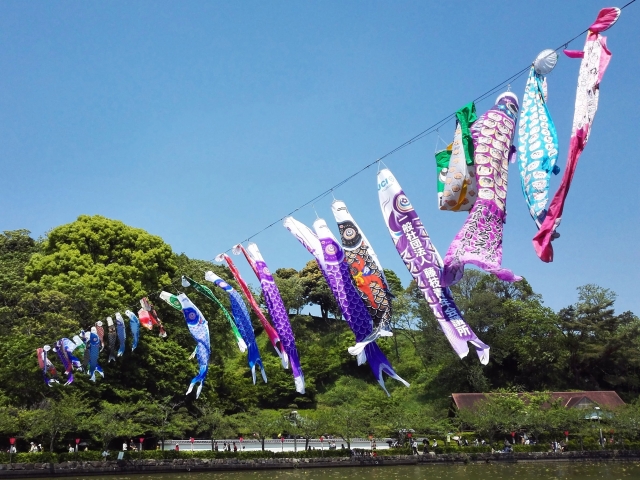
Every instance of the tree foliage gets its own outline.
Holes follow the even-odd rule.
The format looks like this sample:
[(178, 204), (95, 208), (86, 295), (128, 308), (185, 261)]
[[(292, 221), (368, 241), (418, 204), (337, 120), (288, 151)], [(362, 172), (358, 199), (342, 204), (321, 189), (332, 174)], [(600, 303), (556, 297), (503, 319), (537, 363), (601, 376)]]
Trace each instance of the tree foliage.
[(52, 398), (43, 400), (33, 408), (22, 412), (20, 420), (26, 427), (26, 435), (33, 437), (40, 437), (48, 444), (50, 453), (54, 451), (55, 442), (67, 433), (79, 431), (83, 425), (84, 418), (89, 412), (88, 402), (77, 393), (63, 394), (58, 400)]
[[(306, 395), (296, 393), (290, 371), (283, 369), (257, 318), (251, 318), (269, 382), (253, 385), (246, 357), (237, 350), (228, 322), (219, 306), (189, 288), (186, 292), (209, 321), (212, 348), (208, 376), (199, 400), (183, 394), (199, 367), (189, 356), (195, 346), (181, 313), (160, 301), (156, 292), (166, 290), (175, 293), (185, 290), (178, 278), (182, 273), (202, 282), (205, 270), (212, 270), (237, 288), (228, 268), (173, 252), (161, 238), (101, 216), (80, 216), (75, 222), (52, 229), (43, 239), (32, 239), (26, 229), (0, 233), (0, 399), (0, 435), (38, 438), (54, 449), (66, 436), (78, 431), (103, 447), (139, 433), (160, 440), (198, 434), (214, 439), (233, 434), (254, 435), (261, 440), (280, 433), (297, 434), (305, 438), (323, 433), (340, 436), (346, 444), (361, 435), (393, 436), (402, 441), (409, 427), (431, 435), (442, 435), (452, 427), (448, 416), (451, 392), (502, 392), (497, 400), (482, 407), (482, 416), (457, 418), (496, 438), (517, 427), (542, 435), (568, 426), (579, 432), (582, 424), (539, 394), (523, 401), (515, 393), (574, 389), (615, 390), (626, 400), (633, 401), (640, 391), (640, 320), (631, 312), (615, 312), (615, 293), (595, 285), (579, 286), (575, 302), (555, 313), (525, 280), (510, 284), (472, 269), (451, 289), (459, 307), (480, 338), (492, 347), (489, 365), (481, 366), (473, 354), (462, 360), (455, 355), (414, 281), (405, 288), (393, 270), (384, 271), (393, 296), (393, 336), (377, 341), (399, 374), (413, 385), (408, 389), (391, 379), (386, 381), (391, 397), (387, 397), (372, 378), (368, 365), (359, 366), (347, 350), (355, 341), (315, 260), (300, 269), (279, 268), (274, 275), (287, 307), (306, 379)], [(74, 385), (46, 387), (36, 360), (35, 349), (90, 328), (94, 323), (127, 308), (137, 311), (139, 298), (148, 294), (168, 333), (167, 339), (143, 329), (138, 347), (132, 353), (129, 342), (124, 356), (111, 363), (100, 357), (106, 376), (94, 383), (84, 373), (76, 372)], [(630, 425), (636, 425), (638, 408), (635, 402), (616, 414)], [(316, 306), (321, 317), (300, 313), (304, 305)], [(300, 422), (283, 422), (283, 413), (298, 412)], [(218, 295), (222, 304), (229, 308), (227, 295)], [(612, 428), (624, 428), (611, 417)], [(639, 435), (629, 427), (628, 439)]]

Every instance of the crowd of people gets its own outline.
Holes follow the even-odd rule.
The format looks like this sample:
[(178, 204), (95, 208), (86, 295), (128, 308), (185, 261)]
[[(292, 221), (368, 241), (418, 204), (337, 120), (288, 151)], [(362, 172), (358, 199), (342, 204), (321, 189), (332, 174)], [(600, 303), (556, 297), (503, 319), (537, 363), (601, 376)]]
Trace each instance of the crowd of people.
[[(212, 450), (216, 451), (238, 452), (246, 449), (240, 440), (240, 446), (234, 441), (225, 441), (221, 444), (215, 440)], [(485, 440), (476, 438), (470, 443), (467, 438), (455, 436), (451, 439), (459, 447), (465, 447), (472, 446), (476, 447), (489, 445)], [(377, 449), (376, 440), (371, 440), (371, 450), (361, 449), (351, 449), (351, 455), (356, 456), (377, 456)], [(438, 439), (434, 438), (431, 442), (428, 438), (422, 438), (422, 454), (433, 452), (439, 447)], [(496, 450), (492, 444), (491, 453), (513, 453), (513, 447), (516, 442), (515, 437), (510, 440), (505, 438), (502, 449)], [(138, 451), (143, 446), (135, 443), (132, 438), (129, 442), (124, 441), (122, 445), (122, 451)], [(550, 445), (551, 452), (564, 452), (566, 448), (566, 443), (553, 440)], [(417, 440), (409, 437), (408, 444), (414, 455), (420, 454), (420, 446)], [(537, 443), (525, 434), (518, 436), (517, 443), (524, 445), (534, 445)], [(43, 452), (42, 444), (30, 442), (29, 453)], [(337, 450), (337, 445), (334, 439), (327, 437), (327, 450)], [(403, 446), (395, 440), (386, 440), (390, 448), (397, 448)], [(77, 452), (79, 447), (68, 444), (68, 453)], [(17, 450), (15, 445), (10, 445), (7, 453), (16, 454)], [(106, 459), (109, 455), (109, 451), (105, 449), (101, 455)], [(315, 450), (318, 448), (307, 445), (306, 450)], [(179, 451), (181, 447), (176, 442), (174, 450)], [(341, 450), (345, 450), (345, 444), (341, 443)], [(160, 444), (155, 448), (160, 450)], [(85, 443), (84, 450), (88, 449)]]
[[(239, 450), (237, 445), (235, 441), (231, 442), (229, 442), (223, 441), (222, 451), (231, 451), (236, 452)], [(214, 442), (213, 450), (219, 452), (220, 448), (218, 441)], [(241, 444), (241, 450), (245, 450), (245, 446)], [(176, 450), (179, 450), (179, 447), (176, 443)]]

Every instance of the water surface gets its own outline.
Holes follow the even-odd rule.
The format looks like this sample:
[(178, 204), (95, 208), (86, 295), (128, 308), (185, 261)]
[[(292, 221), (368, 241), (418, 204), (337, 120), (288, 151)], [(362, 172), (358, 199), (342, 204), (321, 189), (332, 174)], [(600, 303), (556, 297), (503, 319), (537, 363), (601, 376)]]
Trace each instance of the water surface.
[(364, 467), (317, 468), (285, 470), (226, 472), (199, 472), (189, 473), (117, 475), (77, 477), (66, 477), (70, 480), (287, 480), (430, 480), (438, 479), (449, 480), (523, 480), (568, 479), (572, 480), (589, 479), (640, 480), (640, 462), (561, 462), (538, 462), (533, 463), (511, 464), (430, 465), (414, 466)]

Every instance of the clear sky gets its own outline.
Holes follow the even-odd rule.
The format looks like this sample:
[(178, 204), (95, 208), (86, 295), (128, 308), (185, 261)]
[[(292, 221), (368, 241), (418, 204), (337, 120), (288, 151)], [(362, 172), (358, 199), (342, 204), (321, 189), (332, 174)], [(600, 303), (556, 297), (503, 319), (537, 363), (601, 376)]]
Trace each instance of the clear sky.
[[(530, 63), (543, 48), (555, 48), (588, 27), (605, 3), (591, 0), (491, 1), (321, 1), (134, 2), (2, 1), (0, 7), (0, 230), (27, 228), (37, 236), (82, 214), (102, 214), (161, 236), (177, 251), (196, 258), (211, 259), (444, 117)], [(510, 166), (511, 178), (504, 241), (504, 266), (526, 277), (554, 310), (575, 302), (577, 286), (593, 282), (618, 292), (617, 309), (639, 312), (640, 218), (635, 200), (639, 176), (638, 131), (640, 120), (640, 1), (626, 8), (617, 24), (606, 33), (613, 58), (602, 83), (600, 104), (589, 143), (581, 157), (566, 206), (552, 264), (539, 261), (530, 243), (536, 229), (523, 200), (515, 164)], [(414, 205), (442, 256), (467, 214), (437, 211), (434, 151), (437, 138), (432, 135), (385, 159)], [(373, 244), (384, 266), (395, 270), (407, 285), (410, 277), (391, 243), (378, 204), (374, 167), (336, 190)], [(565, 167), (579, 62), (562, 56), (549, 78), (549, 106), (560, 135), (560, 167)], [(311, 257), (279, 223), (255, 238), (272, 270), (283, 266), (301, 268)], [(329, 196), (314, 205), (333, 227)], [(309, 224), (316, 218), (312, 207), (297, 212), (296, 218)], [(526, 76), (511, 85), (521, 99)], [(450, 121), (439, 133), (451, 140), (454, 125)], [(495, 96), (477, 105), (479, 113), (491, 107)], [(237, 257), (245, 277), (254, 281), (244, 261)], [(584, 35), (569, 46), (582, 50)], [(552, 179), (554, 191), (561, 176)]]

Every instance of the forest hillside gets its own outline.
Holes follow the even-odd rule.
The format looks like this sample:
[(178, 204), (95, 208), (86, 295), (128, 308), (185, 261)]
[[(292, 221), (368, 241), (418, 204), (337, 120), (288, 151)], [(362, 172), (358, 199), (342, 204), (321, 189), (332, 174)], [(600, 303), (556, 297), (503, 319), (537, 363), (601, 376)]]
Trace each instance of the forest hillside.
[[(108, 423), (119, 415), (144, 410), (160, 419), (165, 411), (165, 421), (149, 421), (146, 432), (164, 437), (198, 431), (196, 419), (208, 416), (250, 416), (252, 412), (281, 410), (314, 411), (339, 407), (342, 411), (355, 408), (400, 422), (409, 412), (435, 422), (449, 414), (451, 392), (614, 390), (627, 402), (637, 398), (640, 387), (639, 318), (632, 312), (615, 312), (616, 293), (596, 285), (577, 286), (576, 301), (557, 312), (548, 308), (525, 280), (510, 285), (478, 271), (467, 271), (463, 280), (451, 290), (467, 322), (491, 349), (490, 363), (482, 367), (473, 353), (461, 361), (453, 352), (415, 284), (403, 285), (393, 271), (385, 270), (394, 297), (393, 336), (378, 341), (399, 375), (411, 384), (410, 389), (390, 378), (385, 381), (391, 397), (385, 395), (367, 365), (359, 366), (347, 350), (355, 341), (317, 265), (311, 261), (300, 271), (290, 268), (277, 269), (274, 276), (289, 312), (306, 382), (306, 394), (296, 393), (290, 370), (284, 371), (257, 317), (252, 319), (269, 383), (253, 383), (245, 354), (239, 352), (228, 323), (219, 306), (192, 290), (179, 285), (182, 274), (204, 283), (203, 273), (210, 269), (240, 291), (227, 267), (175, 253), (160, 237), (101, 216), (80, 216), (75, 222), (52, 229), (43, 239), (33, 239), (27, 229), (0, 233), (0, 418), (0, 434), (14, 435), (27, 428), (18, 421), (58, 407), (56, 415), (64, 415), (64, 408), (80, 408), (65, 414), (90, 417)], [(141, 296), (149, 295), (168, 334), (162, 339), (156, 331), (141, 329), (139, 346), (132, 352), (129, 341), (125, 354), (110, 363), (104, 351), (99, 360), (106, 376), (92, 383), (85, 373), (76, 372), (74, 384), (46, 386), (36, 359), (36, 348), (73, 335), (127, 308), (137, 313)], [(210, 322), (211, 350), (209, 373), (200, 397), (184, 394), (198, 367), (189, 357), (195, 345), (181, 313), (159, 299), (157, 291), (186, 292)], [(263, 309), (264, 305), (257, 281), (246, 277)], [(315, 305), (321, 316), (299, 314), (307, 305)], [(63, 379), (62, 367), (53, 352), (50, 356)], [(221, 290), (213, 290), (227, 308), (228, 300)]]

